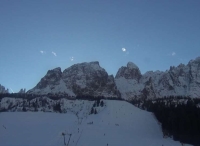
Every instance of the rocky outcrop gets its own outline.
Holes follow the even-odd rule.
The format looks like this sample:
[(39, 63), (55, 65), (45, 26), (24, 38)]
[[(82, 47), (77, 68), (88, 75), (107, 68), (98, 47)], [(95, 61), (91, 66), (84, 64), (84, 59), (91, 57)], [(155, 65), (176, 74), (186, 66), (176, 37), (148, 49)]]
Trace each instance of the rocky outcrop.
[(104, 69), (100, 67), (99, 62), (91, 62), (89, 63), (82, 63), (73, 65), (62, 72), (60, 68), (52, 69), (54, 70), (49, 70), (47, 73), (36, 86), (32, 89), (28, 91), (28, 93), (43, 94), (53, 93), (56, 94), (65, 92), (71, 96), (97, 96), (110, 97), (114, 97), (119, 98), (120, 94), (116, 86), (114, 81), (114, 77), (111, 75), (110, 77)]
[(62, 72), (60, 68), (56, 68), (47, 72), (47, 73), (34, 88), (26, 93), (43, 95), (50, 94), (62, 94), (74, 97), (77, 96), (91, 96), (114, 97), (118, 98), (121, 97), (127, 100), (131, 100), (134, 98), (142, 98), (149, 99), (167, 96), (179, 96), (200, 97), (200, 56), (194, 60), (192, 60), (186, 65), (181, 64), (177, 67), (171, 66), (170, 69), (164, 72), (160, 71), (152, 72), (154, 71), (149, 71), (142, 75), (137, 65), (129, 61), (126, 66), (121, 67), (116, 74), (115, 78), (111, 75), (110, 75), (100, 66), (98, 62), (81, 63), (73, 65)]
[(142, 97), (145, 98), (149, 98), (147, 99), (152, 98), (156, 97), (155, 91), (152, 79), (150, 76), (149, 80), (144, 83), (144, 87), (141, 93), (142, 93)]
[(92, 62), (88, 63), (84, 63), (76, 64), (70, 67), (63, 71), (62, 78), (68, 88), (72, 90), (76, 95), (83, 95), (111, 97), (119, 97), (120, 94), (119, 93), (115, 84), (113, 76), (109, 76), (105, 70), (106, 69), (101, 68), (99, 64), (99, 62)]
[(9, 92), (9, 90), (5, 88), (5, 87), (0, 84), (0, 94), (10, 93)]
[(52, 94), (64, 94), (70, 96), (75, 96), (75, 94), (70, 90), (67, 87), (62, 79), (62, 75), (61, 68), (59, 67), (52, 70), (49, 70), (47, 73), (40, 81), (35, 87), (27, 92), (29, 94), (43, 95)]
[(23, 89), (24, 88), (20, 89), (21, 90), (17, 93), (24, 94), (26, 93), (26, 89), (25, 88)]
[(148, 72), (143, 75), (139, 74), (140, 73), (139, 68), (135, 65), (133, 66), (136, 66), (132, 72), (128, 69), (128, 65), (125, 67), (120, 68), (115, 78), (116, 83), (117, 87), (121, 93), (122, 94), (122, 98), (130, 100), (131, 99), (135, 98), (136, 95), (138, 99), (139, 98), (154, 98), (168, 96), (187, 96), (195, 98), (196, 97), (200, 97), (200, 57), (199, 57), (194, 60), (192, 60), (186, 65), (181, 64), (177, 67), (171, 66), (170, 69), (164, 72), (158, 71), (155, 72), (151, 71)]
[(127, 65), (127, 67), (121, 67), (118, 71), (115, 78), (117, 79), (119, 78), (132, 79), (139, 83), (140, 78), (142, 77), (141, 73), (139, 69), (134, 63), (130, 62), (128, 62)]
[(143, 89), (143, 85), (139, 83), (140, 80), (142, 76), (140, 71), (138, 67), (133, 63), (132, 62), (128, 62), (126, 67), (124, 67), (124, 66), (119, 69), (115, 77), (115, 82), (119, 91), (120, 91), (121, 95), (121, 97), (127, 100), (131, 100), (133, 98), (137, 96), (137, 97), (141, 95), (141, 90)]

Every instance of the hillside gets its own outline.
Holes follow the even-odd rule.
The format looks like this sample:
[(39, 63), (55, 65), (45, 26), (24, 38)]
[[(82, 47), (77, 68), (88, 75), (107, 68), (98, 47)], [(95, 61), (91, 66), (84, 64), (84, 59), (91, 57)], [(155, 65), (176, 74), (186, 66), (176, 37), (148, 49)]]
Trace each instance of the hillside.
[[(70, 146), (120, 146), (124, 145), (129, 146), (135, 145), (140, 146), (181, 146), (180, 142), (176, 142), (169, 138), (163, 138), (162, 130), (160, 126), (152, 113), (142, 110), (124, 101), (104, 100), (104, 106), (95, 107), (99, 114), (88, 115), (88, 109), (92, 107), (95, 101), (74, 100), (72, 104), (67, 104), (67, 100), (65, 106), (69, 110), (65, 113), (60, 114), (58, 113), (30, 112), (6, 112), (0, 113), (0, 145), (10, 146), (21, 145), (31, 146), (35, 145), (46, 146), (63, 146), (64, 144), (62, 135), (62, 132), (72, 134), (69, 145)], [(69, 135), (66, 135), (66, 144), (69, 138)], [(79, 111), (79, 116), (75, 115)], [(82, 117), (81, 123), (80, 120), (81, 118), (77, 117)]]

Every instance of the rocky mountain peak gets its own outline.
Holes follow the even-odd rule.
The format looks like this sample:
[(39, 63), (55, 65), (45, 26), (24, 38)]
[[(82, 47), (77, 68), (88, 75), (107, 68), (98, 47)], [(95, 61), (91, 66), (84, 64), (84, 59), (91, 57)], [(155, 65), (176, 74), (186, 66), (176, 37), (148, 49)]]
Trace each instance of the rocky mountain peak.
[(68, 88), (72, 90), (76, 95), (81, 95), (100, 96), (113, 97), (117, 97), (119, 96), (118, 93), (114, 80), (114, 78), (110, 77), (106, 71), (101, 66), (100, 68), (99, 62), (95, 61), (96, 62), (82, 63), (76, 64), (64, 70), (63, 73), (62, 78)]
[(182, 68), (186, 66), (185, 65), (181, 63), (181, 64), (178, 65), (178, 68)]
[(23, 89), (24, 88), (20, 89), (21, 90), (17, 93), (23, 94), (26, 93), (26, 89), (25, 88)]
[(128, 62), (127, 65), (127, 67), (121, 67), (118, 71), (115, 78), (117, 79), (121, 77), (124, 77), (126, 79), (135, 79), (138, 83), (139, 81), (142, 76), (140, 71), (138, 67), (134, 63), (130, 62)]
[(47, 73), (40, 81), (35, 87), (27, 92), (29, 94), (37, 94), (41, 95), (52, 94), (64, 94), (70, 96), (75, 96), (75, 95), (72, 91), (67, 88), (63, 80), (62, 79), (62, 75), (61, 68), (59, 67), (48, 71)]
[(5, 87), (0, 84), (0, 93), (9, 93), (9, 90), (5, 88)]
[(129, 61), (126, 66), (122, 66), (118, 71), (115, 78), (107, 73), (104, 68), (101, 67), (98, 61), (91, 62), (87, 62), (75, 64), (61, 72), (61, 68), (56, 68), (47, 72), (47, 73), (41, 80), (33, 89), (28, 92), (33, 93), (38, 93), (43, 94), (64, 92), (72, 96), (93, 96), (116, 97), (121, 97), (125, 99), (130, 100), (137, 97), (152, 98), (168, 96), (181, 96), (200, 97), (200, 56), (194, 60), (191, 60), (187, 65), (181, 64), (178, 66), (172, 66), (164, 72), (160, 71), (150, 71), (142, 75), (137, 65)]
[(52, 70), (49, 71), (55, 72), (62, 73), (61, 68), (60, 67), (56, 67), (58, 68), (55, 68)]
[(61, 72), (61, 68), (56, 68), (52, 70), (49, 70), (47, 73), (36, 86), (32, 89), (27, 92), (30, 93), (45, 94), (52, 93), (62, 93), (64, 92), (72, 96), (77, 96), (81, 95), (86, 96), (94, 96), (115, 97), (120, 97), (120, 94), (115, 84), (113, 76), (109, 76), (107, 72), (101, 67), (100, 66), (98, 61), (93, 61), (95, 62), (91, 62), (87, 63), (87, 62), (75, 64)]
[(137, 65), (132, 62), (128, 62), (127, 64), (127, 68), (132, 69), (139, 69)]
[(93, 62), (89, 62), (89, 64), (95, 64), (99, 66), (100, 66), (98, 61), (91, 61)]
[(188, 65), (191, 64), (200, 64), (200, 57), (195, 58), (197, 59), (191, 60), (189, 61)]
[(44, 88), (48, 86), (49, 85), (53, 85), (58, 84), (58, 83), (60, 80), (62, 75), (61, 68), (59, 67), (48, 71), (47, 73), (36, 86), (39, 88)]

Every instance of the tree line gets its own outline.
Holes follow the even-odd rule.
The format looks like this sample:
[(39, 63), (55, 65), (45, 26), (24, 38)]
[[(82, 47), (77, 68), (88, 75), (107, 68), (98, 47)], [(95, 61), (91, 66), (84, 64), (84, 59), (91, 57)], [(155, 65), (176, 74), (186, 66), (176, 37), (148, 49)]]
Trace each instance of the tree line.
[(62, 98), (70, 99), (73, 100), (73, 99), (88, 100), (105, 99), (112, 100), (123, 100), (122, 98), (118, 97), (111, 97), (97, 96), (85, 95), (69, 96), (68, 94), (64, 93), (58, 93), (54, 94), (50, 93), (46, 94), (37, 94), (21, 93), (4, 93), (0, 94), (0, 99), (4, 98), (5, 97), (15, 98), (30, 99), (28, 100), (33, 99), (39, 97), (45, 97), (45, 96), (53, 100), (58, 100)]
[(160, 98), (152, 100), (145, 100), (141, 101), (137, 100), (132, 101), (131, 103), (139, 107), (148, 111), (153, 112), (158, 121), (161, 123), (163, 132), (163, 136), (166, 136), (173, 137), (174, 140), (177, 140), (183, 143), (186, 143), (198, 146), (200, 145), (200, 99), (198, 98), (180, 97), (174, 97), (170, 96), (172, 97)]

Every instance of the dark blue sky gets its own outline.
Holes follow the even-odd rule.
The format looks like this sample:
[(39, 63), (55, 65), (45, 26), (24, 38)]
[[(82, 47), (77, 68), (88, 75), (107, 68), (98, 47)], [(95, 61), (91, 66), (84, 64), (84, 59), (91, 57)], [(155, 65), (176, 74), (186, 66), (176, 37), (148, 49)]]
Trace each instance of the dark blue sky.
[[(107, 70), (109, 74), (115, 74), (120, 67), (126, 65), (128, 61), (133, 62), (138, 65), (142, 73), (151, 70), (155, 71), (158, 70), (165, 71), (171, 66), (176, 66), (181, 63), (187, 64), (189, 60), (194, 59), (200, 55), (200, 0), (103, 0), (0, 0), (0, 50), (1, 54), (0, 61), (0, 83), (8, 88), (18, 92), (20, 88), (25, 88), (29, 89), (35, 86), (41, 78), (46, 74), (47, 70), (60, 66), (62, 70), (76, 63), (95, 61), (99, 61), (101, 66)], [(125, 48), (123, 52), (121, 48)]]

